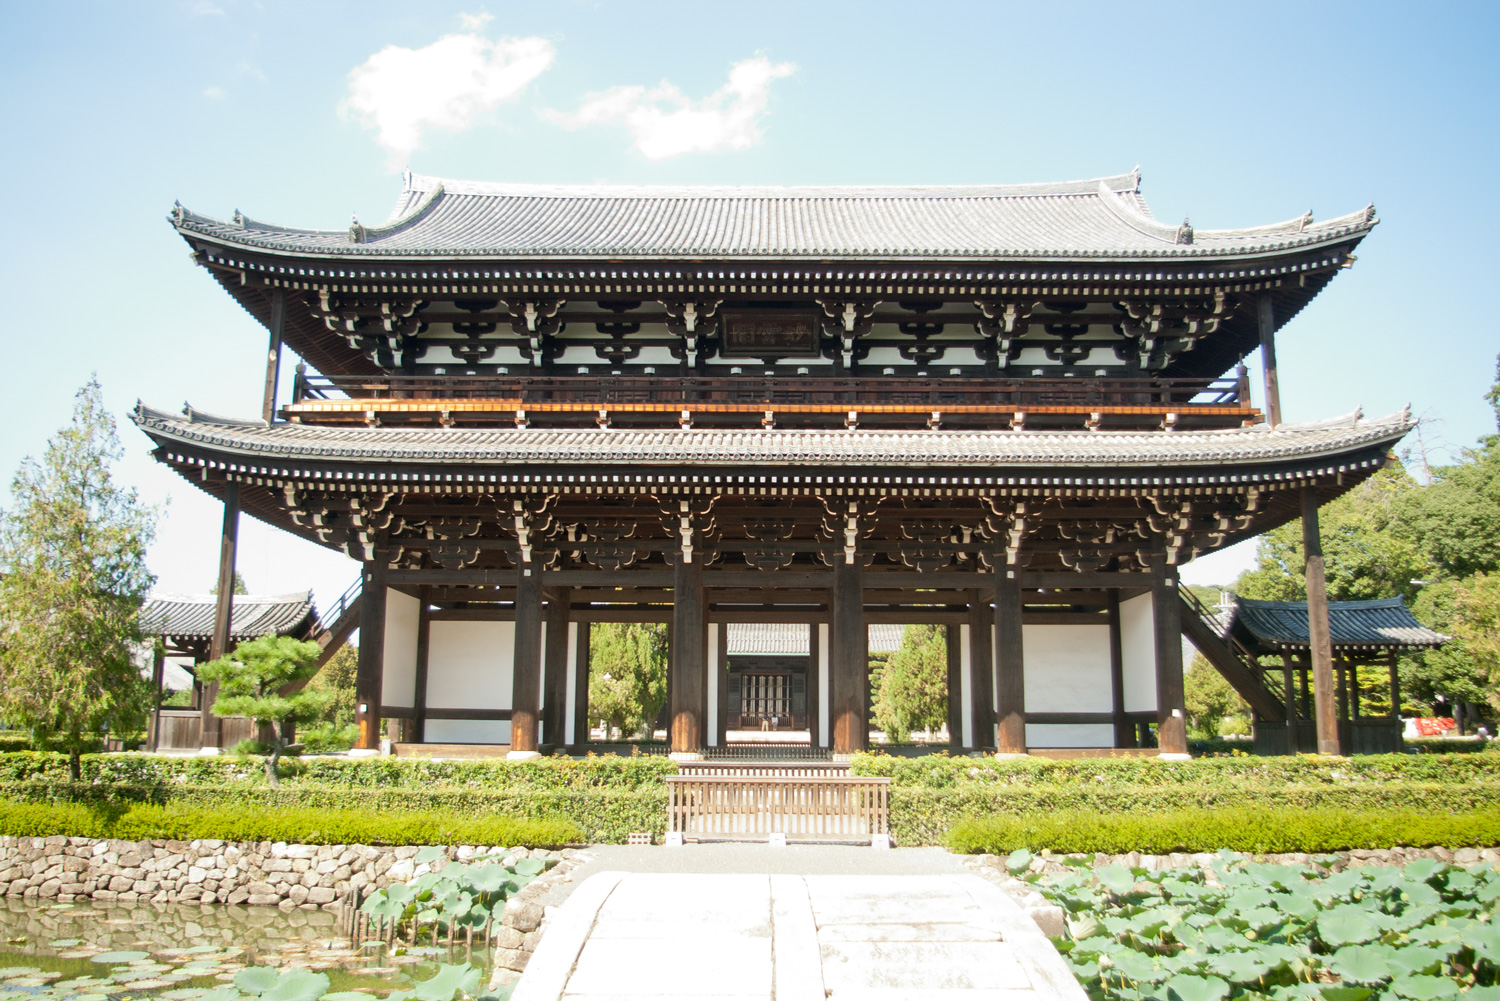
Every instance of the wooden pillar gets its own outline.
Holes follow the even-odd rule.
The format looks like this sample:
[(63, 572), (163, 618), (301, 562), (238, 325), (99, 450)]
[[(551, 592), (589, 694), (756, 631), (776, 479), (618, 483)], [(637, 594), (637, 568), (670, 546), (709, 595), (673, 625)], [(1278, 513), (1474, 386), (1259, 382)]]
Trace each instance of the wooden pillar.
[(541, 699), (542, 594), (540, 565), (524, 561), (518, 566), (514, 608), (513, 688), (511, 719), (511, 749), (507, 757), (518, 758), (538, 757), (539, 733), (539, 711)]
[(546, 744), (558, 747), (565, 745), (565, 729), (567, 673), (570, 668), (567, 657), (570, 616), (571, 592), (569, 588), (559, 588), (552, 591), (548, 598), (546, 610), (545, 676), (542, 718), (542, 736)]
[(1182, 652), (1181, 599), (1178, 593), (1178, 575), (1176, 567), (1167, 564), (1163, 553), (1153, 557), (1152, 573), (1158, 734), (1158, 749), (1161, 754), (1184, 755), (1188, 753), (1186, 735)]
[(995, 574), (995, 631), (994, 684), (997, 724), (997, 751), (1002, 754), (1026, 754), (1025, 690), (1021, 591), (1018, 571), (1002, 565)]
[(1339, 734), (1337, 707), (1335, 703), (1331, 639), (1324, 559), (1321, 547), (1316, 486), (1309, 485), (1302, 488), (1302, 518), (1309, 628), (1309, 649), (1312, 666), (1318, 748), (1319, 754), (1340, 755), (1342, 750)]
[(425, 727), (427, 719), (427, 697), (430, 657), (430, 638), (431, 628), (430, 589), (424, 586), (418, 589), (420, 601), (414, 676), (412, 740), (419, 743), (426, 742)]
[(832, 750), (835, 755), (850, 754), (868, 749), (869, 725), (868, 720), (869, 676), (868, 633), (864, 617), (863, 567), (857, 554), (854, 563), (848, 563), (841, 556), (836, 558), (833, 569), (833, 584), (830, 596), (830, 718), (832, 733)]
[(948, 702), (947, 725), (949, 732), (949, 746), (952, 753), (959, 754), (965, 749), (963, 730), (964, 715), (962, 702), (963, 688), (962, 641), (958, 624), (946, 624), (939, 627), (944, 630), (947, 667)]
[(707, 650), (701, 561), (688, 562), (679, 554), (674, 568), (672, 633), (669, 648), (669, 689), (670, 719), (669, 732), (671, 753), (681, 755), (699, 755), (704, 747), (704, 710), (706, 695)]
[(274, 418), (279, 376), (285, 314), (285, 293), (283, 288), (277, 288), (273, 291), (269, 332), (268, 360), (265, 380), (263, 404), (263, 419), (269, 424)]
[(989, 595), (983, 590), (974, 590), (969, 593), (968, 623), (969, 627), (971, 704), (975, 750), (993, 750), (996, 745), (996, 719), (994, 707), (994, 656), (992, 640), (994, 620), (990, 613)]
[(590, 739), (588, 710), (589, 698), (591, 622), (583, 621), (578, 623), (575, 664), (574, 742), (573, 746), (578, 747), (588, 743)]
[[(239, 510), (239, 491), (237, 483), (230, 482), (225, 485), (220, 557), (214, 628), (210, 645), (209, 660), (217, 660), (231, 651), (229, 646), (232, 621)], [(211, 682), (203, 687), (201, 706), (200, 742), (202, 747), (220, 747), (222, 742), (222, 726), (220, 718), (212, 714), (211, 709), (217, 697), (219, 683)]]
[(384, 553), (376, 550), (375, 558), (364, 562), (360, 614), (358, 660), (356, 682), (356, 723), (358, 728), (357, 749), (376, 750), (379, 744), (387, 597), (387, 563)]
[(150, 720), (148, 738), (148, 749), (153, 752), (157, 751), (159, 746), (160, 713), (163, 689), (165, 652), (163, 642), (158, 638), (153, 645), (152, 687), (153, 691), (153, 710)]
[(1274, 307), (1269, 293), (1261, 295), (1258, 301), (1258, 319), (1262, 364), (1264, 379), (1265, 405), (1264, 412), (1267, 423), (1274, 428), (1281, 423), (1275, 341)]
[(1119, 594), (1118, 589), (1110, 588), (1107, 594), (1107, 610), (1110, 651), (1110, 674), (1114, 743), (1117, 748), (1133, 748), (1137, 746), (1135, 727), (1128, 720), (1125, 713), (1123, 657)]
[[(820, 679), (822, 670), (818, 623), (810, 623), (808, 627), (809, 652), (806, 687), (807, 693), (807, 726), (809, 733), (809, 748), (820, 747), (821, 727)], [(727, 720), (728, 707), (727, 698), (727, 626), (721, 626), (721, 648), (724, 658), (725, 672), (721, 677), (721, 702), (725, 708), (720, 720)]]
[(1388, 658), (1389, 688), (1392, 708), (1391, 713), (1391, 718), (1399, 720), (1401, 716), (1401, 693), (1397, 659), (1395, 654), (1390, 654)]

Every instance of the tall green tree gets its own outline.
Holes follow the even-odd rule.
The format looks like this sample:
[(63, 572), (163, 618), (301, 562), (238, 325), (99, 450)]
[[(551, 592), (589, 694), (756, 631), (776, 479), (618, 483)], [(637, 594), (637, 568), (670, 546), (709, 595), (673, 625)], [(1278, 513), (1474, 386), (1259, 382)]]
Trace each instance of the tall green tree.
[(264, 636), (240, 643), (230, 655), (199, 666), (198, 677), (202, 680), (220, 683), (218, 696), (210, 710), (217, 716), (252, 717), (260, 726), (269, 728), (271, 751), (265, 762), (266, 779), (273, 788), (279, 785), (277, 766), (286, 746), (285, 723), (312, 723), (323, 713), (332, 697), (328, 692), (308, 687), (289, 695), (281, 692), (290, 683), (309, 680), (317, 672), (318, 644), (283, 636)]
[(1184, 676), (1184, 696), (1188, 727), (1200, 739), (1208, 740), (1219, 737), (1224, 719), (1239, 716), (1248, 716), (1249, 708), (1229, 683), (1200, 653), (1195, 653)]
[(945, 627), (932, 625), (908, 625), (903, 632), (901, 643), (881, 672), (873, 712), (877, 724), (891, 742), (907, 741), (913, 731), (937, 729), (945, 724), (947, 717), (947, 648)]
[(143, 727), (152, 692), (137, 663), (146, 637), (138, 615), (155, 578), (146, 566), (146, 549), (154, 536), (155, 508), (141, 504), (134, 490), (115, 484), (109, 467), (122, 455), (114, 419), (105, 408), (96, 377), (78, 390), (71, 422), (50, 439), (40, 461), (25, 459), (11, 482), (14, 507), (0, 514), (0, 713), (10, 724), (23, 727), (68, 750), (72, 779), (81, 778), (80, 751), (104, 730), (133, 731)]
[(649, 736), (649, 729), (666, 703), (668, 649), (665, 625), (648, 623), (599, 623), (592, 626), (590, 636), (590, 674), (588, 698), (589, 725), (603, 725), (607, 734), (615, 728), (625, 735)]
[(351, 643), (344, 643), (308, 683), (307, 688), (328, 693), (329, 702), (318, 720), (337, 728), (353, 725), (355, 721), (356, 681), (358, 666), (358, 646)]

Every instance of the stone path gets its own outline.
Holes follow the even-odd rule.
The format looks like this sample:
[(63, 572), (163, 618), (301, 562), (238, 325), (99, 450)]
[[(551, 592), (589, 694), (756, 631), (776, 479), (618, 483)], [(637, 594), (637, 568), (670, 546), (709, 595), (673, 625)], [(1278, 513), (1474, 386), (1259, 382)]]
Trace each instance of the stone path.
[(556, 911), (513, 996), (513, 1001), (632, 1001), (693, 998), (714, 1001), (998, 1001), (1084, 1001), (1086, 996), (1049, 942), (1013, 900), (989, 882), (971, 874), (835, 875), (604, 872), (589, 876)]

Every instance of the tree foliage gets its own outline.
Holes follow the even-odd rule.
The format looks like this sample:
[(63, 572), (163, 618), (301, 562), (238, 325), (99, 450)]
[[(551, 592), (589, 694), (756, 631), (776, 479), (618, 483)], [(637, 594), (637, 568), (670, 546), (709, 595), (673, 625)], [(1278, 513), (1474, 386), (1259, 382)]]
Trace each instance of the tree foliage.
[(92, 379), (77, 392), (71, 422), (50, 439), (41, 460), (27, 458), (12, 481), (13, 508), (0, 515), (0, 712), (11, 725), (26, 727), (68, 749), (76, 779), (81, 748), (102, 730), (133, 731), (143, 726), (152, 693), (136, 662), (146, 636), (138, 615), (154, 579), (146, 564), (146, 550), (154, 534), (155, 509), (140, 503), (134, 490), (118, 486), (109, 469), (122, 454), (113, 417), (106, 411), (97, 379)]
[(277, 765), (286, 745), (284, 726), (286, 722), (309, 723), (319, 718), (331, 700), (329, 692), (307, 687), (288, 695), (281, 691), (290, 683), (309, 680), (317, 671), (317, 659), (321, 649), (315, 644), (284, 636), (264, 636), (240, 643), (230, 655), (200, 666), (197, 673), (200, 680), (219, 683), (219, 692), (211, 711), (219, 717), (234, 716), (250, 717), (271, 732), (271, 752), (265, 763), (267, 782), (274, 787), (278, 785)]
[(333, 655), (307, 685), (307, 689), (328, 693), (329, 702), (317, 721), (341, 729), (355, 723), (356, 687), (359, 654), (357, 644), (345, 643)]
[(1211, 739), (1219, 737), (1224, 719), (1241, 715), (1248, 716), (1248, 707), (1229, 683), (1200, 653), (1195, 653), (1184, 676), (1185, 707), (1188, 725), (1198, 739)]
[(947, 647), (945, 626), (909, 625), (904, 630), (900, 646), (893, 652), (881, 673), (872, 712), (877, 724), (891, 742), (904, 742), (917, 730), (934, 730), (945, 724), (947, 717)]
[(648, 623), (599, 623), (592, 626), (590, 636), (590, 674), (588, 698), (589, 724), (605, 726), (606, 734), (615, 729), (623, 734), (647, 736), (666, 701), (668, 651), (665, 625)]

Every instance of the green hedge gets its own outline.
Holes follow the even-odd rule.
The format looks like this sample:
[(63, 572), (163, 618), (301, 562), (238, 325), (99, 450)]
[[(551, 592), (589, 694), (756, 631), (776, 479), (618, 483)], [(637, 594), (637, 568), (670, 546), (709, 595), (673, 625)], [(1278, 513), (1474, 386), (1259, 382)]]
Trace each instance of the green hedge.
[(1337, 809), (1245, 808), (1225, 809), (1182, 809), (1147, 815), (1069, 811), (1013, 817), (986, 817), (960, 821), (949, 833), (945, 841), (955, 852), (1007, 854), (1018, 849), (1064, 853), (1126, 853), (1214, 852), (1224, 849), (1247, 853), (1316, 852), (1408, 846), (1474, 847), (1500, 845), (1500, 808), (1455, 814), (1410, 810), (1349, 812)]
[(582, 841), (583, 832), (569, 821), (466, 815), (453, 811), (425, 810), (397, 813), (302, 806), (263, 810), (226, 806), (216, 807), (139, 803), (111, 807), (78, 803), (11, 803), (0, 803), (0, 834), (39, 837), (58, 835), (139, 841), (152, 839), (248, 841), (281, 841), (311, 844), (380, 844), (391, 845), (462, 844), (541, 847), (556, 847)]

